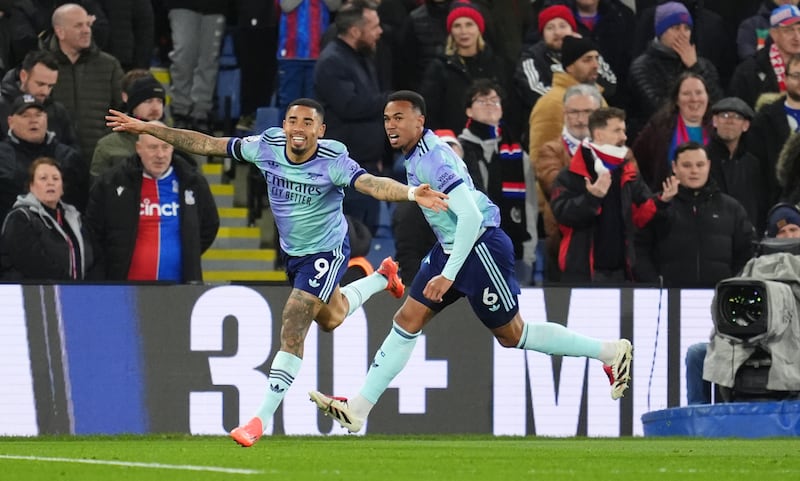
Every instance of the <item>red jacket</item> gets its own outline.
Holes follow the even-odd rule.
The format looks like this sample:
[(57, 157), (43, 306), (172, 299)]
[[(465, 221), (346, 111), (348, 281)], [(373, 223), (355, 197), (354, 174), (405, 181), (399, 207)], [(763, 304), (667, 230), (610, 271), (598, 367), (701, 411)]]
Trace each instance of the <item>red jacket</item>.
[(626, 235), (619, 241), (624, 243), (626, 276), (629, 280), (633, 280), (631, 267), (633, 263), (633, 236), (637, 228), (642, 228), (653, 218), (657, 211), (668, 206), (654, 195), (640, 177), (634, 158), (630, 154), (621, 166), (612, 171), (612, 182), (619, 183), (621, 206), (606, 205), (606, 199), (596, 197), (587, 191), (585, 185), (585, 178), (589, 178), (592, 183), (599, 177), (594, 168), (594, 159), (590, 150), (583, 145), (572, 158), (569, 166), (561, 171), (554, 182), (551, 198), (551, 206), (562, 235), (559, 252), (559, 267), (562, 273), (561, 281), (574, 282), (590, 282), (594, 276), (594, 235), (597, 225), (597, 220), (602, 209), (621, 208)]

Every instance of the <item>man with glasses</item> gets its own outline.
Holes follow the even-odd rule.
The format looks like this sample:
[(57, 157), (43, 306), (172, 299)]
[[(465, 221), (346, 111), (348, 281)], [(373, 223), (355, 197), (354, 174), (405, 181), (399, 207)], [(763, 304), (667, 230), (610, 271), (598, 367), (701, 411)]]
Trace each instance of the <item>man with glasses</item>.
[(800, 10), (796, 5), (787, 4), (774, 9), (770, 16), (770, 27), (769, 34), (772, 41), (771, 45), (760, 50), (754, 55), (740, 63), (732, 77), (729, 90), (732, 95), (742, 99), (753, 108), (761, 94), (769, 92), (787, 92), (786, 75), (789, 58), (793, 55), (800, 54)]
[[(770, 206), (778, 201), (780, 192), (776, 175), (776, 167), (782, 147), (792, 133), (800, 131), (800, 54), (793, 54), (787, 58), (784, 74), (785, 95), (770, 103), (765, 104), (758, 112), (751, 124), (748, 135), (745, 140), (746, 149), (758, 158), (761, 171), (765, 177), (764, 182), (767, 194), (766, 205)], [(800, 24), (794, 26), (800, 28)]]
[(538, 195), (546, 236), (545, 280), (552, 282), (558, 281), (560, 277), (557, 260), (561, 234), (549, 203), (554, 181), (560, 170), (567, 166), (583, 140), (589, 137), (588, 121), (590, 114), (603, 105), (603, 98), (596, 87), (586, 84), (579, 84), (568, 88), (564, 96), (563, 105), (564, 113), (563, 120), (564, 126), (559, 137), (549, 140), (540, 149), (534, 167), (539, 189)]
[(463, 159), (477, 189), (486, 194), (500, 210), (501, 227), (511, 239), (514, 249), (516, 279), (523, 285), (530, 285), (532, 276), (532, 267), (535, 257), (537, 207), (534, 176), (526, 183), (526, 164), (530, 167), (518, 140), (511, 138), (506, 129), (501, 129), (503, 114), (502, 100), (505, 94), (497, 84), (488, 79), (478, 79), (466, 91), (465, 100), (466, 126), (458, 137), (464, 152)]
[(706, 148), (706, 152), (711, 165), (710, 176), (716, 183), (722, 192), (735, 198), (744, 206), (750, 221), (756, 228), (756, 232), (763, 232), (766, 212), (768, 206), (765, 180), (758, 158), (746, 150), (744, 140), (755, 113), (744, 101), (736, 97), (727, 97), (712, 105), (711, 109), (714, 131)]

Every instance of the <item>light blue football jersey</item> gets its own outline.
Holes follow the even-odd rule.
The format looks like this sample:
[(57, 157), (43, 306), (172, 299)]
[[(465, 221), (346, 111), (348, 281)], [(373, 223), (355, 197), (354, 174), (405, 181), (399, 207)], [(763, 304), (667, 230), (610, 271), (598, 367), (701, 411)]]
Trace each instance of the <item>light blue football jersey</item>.
[(346, 147), (340, 142), (328, 139), (319, 139), (317, 151), (312, 158), (301, 164), (294, 164), (286, 157), (286, 135), (280, 127), (266, 129), (261, 135), (231, 139), (227, 148), (229, 156), (237, 160), (251, 162), (260, 169), (267, 185), (267, 191), (271, 209), (277, 225), (281, 248), (290, 256), (300, 256), (333, 250), (341, 246), (347, 232), (347, 223), (342, 211), (344, 187), (352, 187), (357, 177), (366, 172), (359, 164), (349, 157)]
[[(468, 187), (483, 217), (482, 227), (498, 227), (500, 223), (500, 215), (499, 208), (484, 194), (475, 188), (474, 184), (465, 164), (450, 147), (430, 130), (426, 129), (422, 137), (413, 151), (406, 155), (405, 164), (407, 175), (408, 184), (414, 186), (426, 183), (430, 184), (432, 189), (442, 192), (447, 193), (462, 183)], [(450, 251), (453, 245), (457, 222), (457, 218), (451, 210), (436, 212), (430, 209), (422, 208), (423, 213), (445, 251)]]

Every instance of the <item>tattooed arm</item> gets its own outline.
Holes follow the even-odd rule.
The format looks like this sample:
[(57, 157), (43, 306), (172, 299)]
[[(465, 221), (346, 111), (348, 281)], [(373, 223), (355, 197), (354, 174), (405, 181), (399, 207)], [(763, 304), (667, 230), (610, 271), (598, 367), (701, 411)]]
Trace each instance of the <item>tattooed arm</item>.
[[(397, 202), (409, 200), (409, 192), (410, 186), (398, 182), (388, 177), (375, 176), (370, 174), (363, 174), (356, 179), (354, 186), (358, 191), (371, 196), (379, 200), (392, 201)], [(447, 195), (431, 189), (428, 184), (421, 184), (414, 189), (414, 200), (421, 206), (429, 208), (437, 211), (442, 210), (446, 210), (447, 205), (444, 201), (447, 197)]]
[(122, 131), (134, 134), (149, 134), (171, 144), (176, 148), (183, 151), (200, 155), (227, 156), (227, 145), (230, 139), (226, 137), (220, 138), (214, 137), (190, 130), (178, 129), (168, 127), (159, 122), (144, 122), (110, 108), (109, 113), (106, 117), (106, 125), (114, 131)]

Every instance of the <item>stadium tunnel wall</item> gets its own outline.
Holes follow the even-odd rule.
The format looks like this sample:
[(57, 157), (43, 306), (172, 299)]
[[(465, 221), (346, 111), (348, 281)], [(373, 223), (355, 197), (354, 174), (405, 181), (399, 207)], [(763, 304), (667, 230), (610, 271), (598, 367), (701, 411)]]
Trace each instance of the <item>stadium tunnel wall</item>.
[[(284, 286), (203, 285), (0, 285), (0, 435), (162, 433), (223, 434), (250, 417), (261, 402), (270, 362), (279, 345), (281, 311), (290, 289)], [(500, 435), (587, 436), (643, 435), (641, 416), (646, 412), (685, 405), (684, 355), (689, 345), (708, 339), (712, 326), (710, 312), (713, 290), (673, 290), (618, 288), (560, 288), (526, 288), (520, 297), (520, 313), (529, 322), (556, 321), (584, 334), (605, 339), (628, 337), (635, 344), (632, 387), (621, 401), (610, 400), (608, 382), (598, 361), (545, 355), (500, 347), (462, 300), (443, 312), (423, 331), (406, 370), (397, 377), (374, 409), (364, 432), (390, 434), (425, 433), (479, 433)], [(381, 293), (352, 315), (334, 333), (324, 333), (312, 326), (306, 342), (303, 367), (266, 432), (295, 435), (338, 435), (346, 433), (317, 412), (306, 393), (313, 389), (348, 396), (356, 395), (375, 352), (391, 327), (392, 316), (401, 302)]]

